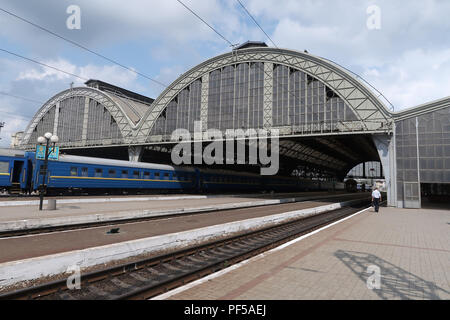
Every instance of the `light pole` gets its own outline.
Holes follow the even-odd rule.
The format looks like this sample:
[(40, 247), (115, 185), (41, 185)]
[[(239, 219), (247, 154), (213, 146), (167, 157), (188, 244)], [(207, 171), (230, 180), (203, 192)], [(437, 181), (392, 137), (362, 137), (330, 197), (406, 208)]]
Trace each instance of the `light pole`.
[(53, 143), (53, 151), (55, 146), (55, 145), (59, 140), (59, 138), (55, 135), (49, 132), (47, 132), (42, 136), (38, 137), (37, 142), (41, 145), (46, 144), (45, 152), (44, 165), (40, 168), (39, 175), (43, 174), (43, 178), (42, 183), (39, 188), (40, 196), (39, 210), (42, 210), (43, 205), (44, 193), (46, 193), (46, 181), (47, 175), (48, 161), (49, 153), (50, 155), (49, 146), (50, 142)]

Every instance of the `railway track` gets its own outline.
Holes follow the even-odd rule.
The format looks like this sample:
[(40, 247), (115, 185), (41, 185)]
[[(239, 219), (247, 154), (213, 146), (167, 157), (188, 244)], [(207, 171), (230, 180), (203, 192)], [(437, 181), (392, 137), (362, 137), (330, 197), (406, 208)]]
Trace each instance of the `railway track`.
[(66, 280), (60, 280), (0, 295), (0, 299), (48, 299), (52, 300), (105, 299), (147, 299), (194, 280), (200, 278), (277, 246), (297, 237), (350, 215), (356, 212), (369, 203), (366, 201), (357, 206), (343, 208), (307, 218), (252, 232), (226, 239), (171, 253), (86, 274), (81, 276), (81, 289), (75, 290), (68, 290)]
[[(113, 227), (118, 225), (130, 223), (151, 221), (155, 220), (168, 218), (168, 216), (151, 216), (149, 217), (127, 218), (122, 218), (115, 220), (99, 221), (67, 225), (47, 226), (27, 229), (7, 230), (0, 230), (0, 239), (3, 238), (31, 235), (74, 230), (79, 230), (88, 228), (97, 227), (109, 226)], [(188, 215), (198, 215), (213, 212), (217, 212), (217, 210), (210, 209), (212, 210), (204, 210), (196, 212), (189, 212)], [(345, 201), (354, 198), (354, 194), (341, 195), (340, 201)], [(169, 218), (173, 218), (182, 216), (186, 216), (187, 213), (183, 212), (181, 213), (171, 214)], [(226, 208), (219, 210), (222, 211), (234, 210), (237, 208)], [(274, 206), (281, 205), (279, 204), (271, 204), (262, 206), (260, 207)], [(319, 200), (331, 200), (327, 198), (320, 198)], [(302, 202), (301, 200), (296, 202)]]

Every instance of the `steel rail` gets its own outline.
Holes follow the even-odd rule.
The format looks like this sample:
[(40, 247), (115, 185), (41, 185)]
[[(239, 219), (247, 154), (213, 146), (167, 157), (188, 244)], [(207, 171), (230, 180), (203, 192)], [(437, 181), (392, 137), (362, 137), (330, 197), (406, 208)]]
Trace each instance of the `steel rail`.
[[(313, 195), (310, 199), (306, 197), (300, 201), (297, 201), (282, 203), (261, 205), (248, 207), (236, 208), (226, 208), (218, 210), (211, 208), (211, 210), (203, 210), (191, 212), (184, 212), (167, 215), (152, 216), (146, 217), (126, 218), (104, 221), (97, 221), (67, 225), (51, 226), (24, 229), (0, 231), (0, 240), (12, 237), (35, 235), (46, 233), (50, 233), (66, 231), (79, 230), (96, 227), (112, 226), (116, 226), (124, 224), (140, 222), (144, 222), (162, 219), (173, 218), (189, 215), (198, 215), (207, 213), (228, 211), (232, 210), (247, 209), (261, 207), (276, 206), (286, 204), (299, 203), (301, 202), (314, 200), (318, 201), (331, 200), (331, 198), (323, 197), (325, 198), (315, 198)], [(343, 201), (348, 199), (346, 198), (354, 198), (354, 194), (343, 194), (340, 200)]]
[[(68, 290), (66, 279), (53, 281), (48, 283), (7, 293), (0, 295), (0, 300), (23, 299), (147, 299), (161, 293), (222, 269), (279, 245), (299, 236), (348, 216), (360, 210), (361, 206), (355, 206), (335, 210), (310, 217), (285, 223), (279, 225), (251, 231), (244, 234), (153, 257), (88, 273), (81, 276), (81, 290)], [(361, 203), (368, 204), (368, 200), (361, 200)]]

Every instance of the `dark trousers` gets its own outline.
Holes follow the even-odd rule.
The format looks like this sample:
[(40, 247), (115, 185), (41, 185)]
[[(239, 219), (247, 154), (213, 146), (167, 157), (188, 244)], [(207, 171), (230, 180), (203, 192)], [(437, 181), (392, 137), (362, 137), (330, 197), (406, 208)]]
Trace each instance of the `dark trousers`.
[(375, 210), (375, 212), (378, 212), (379, 210), (379, 205), (380, 199), (378, 198), (373, 198), (373, 203)]

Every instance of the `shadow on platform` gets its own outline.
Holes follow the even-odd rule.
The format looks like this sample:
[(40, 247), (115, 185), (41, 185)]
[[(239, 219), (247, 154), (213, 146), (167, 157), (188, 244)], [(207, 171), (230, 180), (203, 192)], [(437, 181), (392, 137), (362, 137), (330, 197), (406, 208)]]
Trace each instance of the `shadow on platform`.
[(369, 277), (373, 275), (373, 271), (368, 272), (368, 267), (373, 265), (380, 268), (381, 282), (380, 289), (372, 289), (382, 300), (392, 299), (400, 299), (404, 300), (415, 299), (438, 300), (442, 299), (442, 295), (449, 294), (446, 290), (435, 285), (434, 283), (421, 278), (383, 259), (371, 254), (367, 253), (351, 251), (337, 250), (334, 255), (348, 267), (352, 271), (366, 284)]

